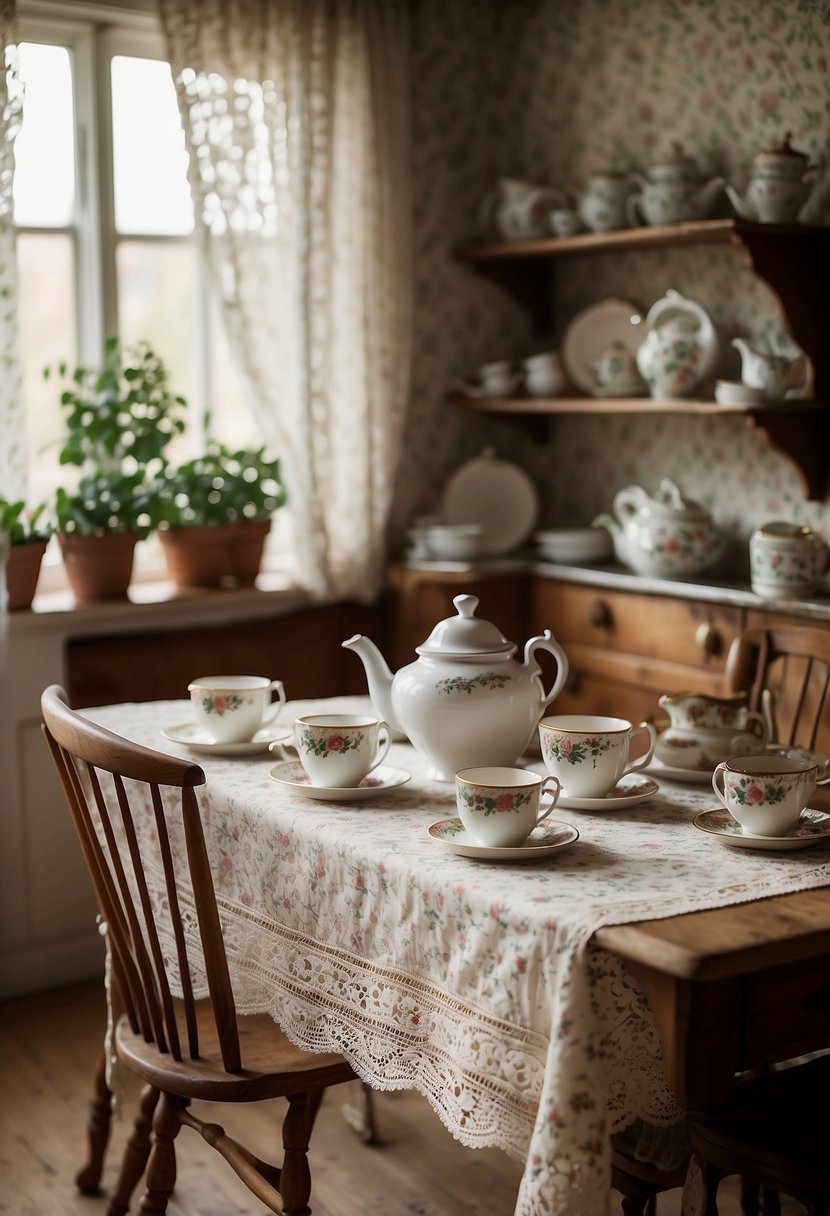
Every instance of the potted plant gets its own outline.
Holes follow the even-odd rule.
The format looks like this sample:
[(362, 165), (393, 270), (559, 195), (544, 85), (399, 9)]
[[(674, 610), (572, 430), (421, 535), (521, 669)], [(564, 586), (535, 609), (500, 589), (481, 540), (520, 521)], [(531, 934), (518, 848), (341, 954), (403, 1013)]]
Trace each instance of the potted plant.
[(76, 489), (58, 488), (55, 503), (56, 528), (70, 585), (78, 602), (104, 598), (125, 598), (130, 581), (136, 542), (147, 535), (157, 523), (156, 486), (166, 464), (166, 449), (170, 441), (184, 430), (183, 411), (186, 399), (170, 391), (166, 365), (145, 341), (123, 352), (115, 337), (106, 342), (104, 365), (100, 371), (78, 366), (71, 374), (64, 363), (57, 370), (67, 383), (60, 396), (68, 430), (60, 455), (60, 464), (79, 467), (81, 474)]
[(11, 611), (28, 609), (32, 604), (39, 576), (42, 558), (53, 529), (44, 517), (47, 503), (42, 503), (33, 509), (27, 510), (24, 500), (13, 502), (0, 498), (0, 533), (7, 537), (9, 545), (6, 566), (7, 607)]
[(264, 448), (232, 450), (219, 442), (211, 441), (203, 455), (166, 472), (163, 482), (159, 535), (171, 579), (178, 586), (252, 585), (259, 571), (265, 540), (270, 529), (273, 514), (285, 501), (285, 492), (280, 477), (279, 460), (267, 458)]

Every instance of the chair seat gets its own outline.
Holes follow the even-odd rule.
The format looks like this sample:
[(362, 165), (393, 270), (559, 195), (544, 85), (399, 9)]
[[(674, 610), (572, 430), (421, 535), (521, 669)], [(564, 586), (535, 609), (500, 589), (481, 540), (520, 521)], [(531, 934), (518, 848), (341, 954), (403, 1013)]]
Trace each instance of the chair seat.
[[(335, 1053), (312, 1053), (295, 1046), (268, 1014), (238, 1016), (239, 1038), (245, 1068), (232, 1075), (224, 1070), (210, 1002), (196, 1002), (200, 1054), (198, 1059), (185, 1058), (179, 1063), (168, 1054), (160, 1053), (156, 1045), (132, 1031), (128, 1019), (123, 1015), (116, 1027), (115, 1044), (119, 1058), (154, 1088), (186, 1098), (225, 1102), (255, 1101), (287, 1095), (356, 1079), (356, 1075), (344, 1057)], [(185, 1025), (182, 1015), (178, 1024)]]
[(741, 1083), (712, 1114), (689, 1116), (689, 1134), (695, 1149), (725, 1172), (744, 1174), (771, 1188), (790, 1194), (809, 1193), (830, 1195), (830, 1167), (827, 1162), (830, 1139), (830, 1055)]

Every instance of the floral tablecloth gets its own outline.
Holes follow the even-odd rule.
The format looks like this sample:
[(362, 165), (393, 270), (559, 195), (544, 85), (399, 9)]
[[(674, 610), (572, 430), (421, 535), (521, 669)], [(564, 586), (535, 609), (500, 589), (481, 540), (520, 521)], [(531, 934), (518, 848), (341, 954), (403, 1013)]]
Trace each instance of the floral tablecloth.
[[(447, 854), (426, 834), (429, 824), (455, 814), (453, 787), (426, 780), (426, 766), (408, 744), (394, 743), (386, 763), (411, 771), (412, 781), (364, 804), (317, 802), (300, 797), (268, 779), (275, 757), (229, 758), (192, 754), (162, 737), (161, 730), (189, 720), (187, 702), (155, 702), (85, 710), (95, 720), (147, 746), (199, 760), (208, 778), (200, 796), (237, 1005), (241, 1012), (269, 1012), (296, 1042), (312, 1050), (340, 1050), (369, 1084), (379, 1089), (415, 1088), (425, 1095), (452, 1133), (468, 1146), (496, 1145), (527, 1162), (515, 1208), (518, 1216), (594, 1216), (607, 1208), (611, 1133), (637, 1120), (668, 1127), (683, 1118), (662, 1073), (657, 1033), (649, 1008), (619, 959), (589, 942), (598, 927), (709, 908), (822, 885), (830, 882), (830, 846), (824, 843), (794, 853), (731, 850), (692, 828), (692, 815), (715, 805), (710, 787), (666, 783), (652, 799), (633, 807), (594, 814), (557, 808), (553, 816), (579, 827), (580, 839), (571, 847), (533, 864), (494, 864)], [(319, 708), (345, 708), (352, 702), (334, 699), (289, 704), (284, 719)]]

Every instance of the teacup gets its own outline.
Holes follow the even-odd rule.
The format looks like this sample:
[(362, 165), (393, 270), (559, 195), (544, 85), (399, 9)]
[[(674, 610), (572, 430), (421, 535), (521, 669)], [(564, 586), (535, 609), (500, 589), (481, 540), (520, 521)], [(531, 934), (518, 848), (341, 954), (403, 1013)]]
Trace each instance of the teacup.
[(329, 788), (346, 788), (358, 786), (365, 777), (384, 760), (392, 740), (392, 733), (386, 722), (366, 716), (346, 714), (315, 714), (296, 718), (294, 726), (295, 747), (304, 771), (315, 786)]
[(521, 381), (521, 375), (513, 371), (511, 364), (507, 361), (496, 361), (482, 364), (479, 369), (482, 391), (486, 396), (501, 397), (510, 396), (518, 386)]
[[(596, 798), (607, 795), (625, 773), (644, 769), (652, 760), (656, 735), (655, 726), (644, 722), (636, 726), (624, 719), (591, 715), (558, 715), (543, 718), (538, 727), (542, 754), (547, 771), (560, 779), (563, 793), (567, 797)], [(646, 753), (635, 759), (630, 758), (632, 741), (640, 734), (647, 735), (648, 745)]]
[[(218, 743), (236, 743), (250, 741), (258, 730), (276, 717), (285, 701), (283, 682), (260, 676), (229, 675), (200, 677), (188, 684), (195, 723)], [(275, 690), (278, 699), (272, 703), (271, 694)]]
[(816, 789), (818, 766), (807, 758), (776, 755), (746, 755), (734, 757), (717, 765), (712, 775), (712, 786), (718, 798), (735, 820), (751, 835), (782, 838), (796, 824)]
[[(556, 806), (562, 785), (555, 776), (542, 777), (530, 771), (512, 767), (492, 767), (486, 766), (463, 769), (456, 773), (456, 802), (459, 815), (469, 836), (478, 844), (490, 847), (518, 847), (525, 841), (535, 826), (546, 818)], [(541, 794), (550, 789), (555, 791), (550, 805), (540, 813)]]

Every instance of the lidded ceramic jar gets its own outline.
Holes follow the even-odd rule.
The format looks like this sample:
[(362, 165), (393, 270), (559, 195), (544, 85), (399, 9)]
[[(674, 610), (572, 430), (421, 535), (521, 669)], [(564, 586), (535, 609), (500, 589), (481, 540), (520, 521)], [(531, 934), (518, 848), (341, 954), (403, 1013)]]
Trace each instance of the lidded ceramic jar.
[(749, 539), (751, 589), (761, 597), (767, 599), (799, 599), (813, 596), (830, 563), (830, 550), (822, 537), (808, 527), (782, 521), (773, 521), (757, 529)]

